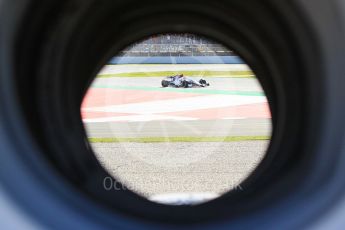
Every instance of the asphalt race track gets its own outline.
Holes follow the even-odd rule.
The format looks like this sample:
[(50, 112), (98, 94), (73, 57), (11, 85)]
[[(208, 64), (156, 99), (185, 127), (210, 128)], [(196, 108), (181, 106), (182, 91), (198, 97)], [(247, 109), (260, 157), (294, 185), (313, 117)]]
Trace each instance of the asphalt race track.
[(203, 137), (204, 136), (214, 137), (227, 136), (271, 136), (271, 121), (268, 119), (233, 119), (231, 120), (214, 120), (192, 121), (159, 121), (137, 122), (108, 122), (86, 123), (86, 127), (88, 135), (95, 138), (106, 137), (106, 138), (113, 137), (127, 138), (134, 137), (155, 137), (166, 136), (170, 137), (189, 136)]
[(139, 78), (129, 77), (118, 77), (116, 78), (97, 78), (88, 93), (81, 109), (85, 126), (89, 137), (140, 137), (179, 136), (269, 136), (271, 132), (271, 118), (266, 98), (259, 84), (255, 78), (209, 78), (210, 87), (197, 89), (186, 89), (160, 88), (160, 77), (144, 77)]

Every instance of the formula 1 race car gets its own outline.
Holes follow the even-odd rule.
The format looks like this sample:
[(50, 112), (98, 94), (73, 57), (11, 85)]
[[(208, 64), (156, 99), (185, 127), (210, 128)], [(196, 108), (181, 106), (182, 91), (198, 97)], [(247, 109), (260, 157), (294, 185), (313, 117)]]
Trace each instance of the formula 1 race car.
[(195, 88), (206, 87), (210, 85), (206, 80), (202, 79), (201, 78), (198, 82), (190, 78), (184, 77), (183, 74), (179, 74), (181, 75), (169, 76), (164, 78), (161, 82), (162, 87), (166, 87), (183, 88)]

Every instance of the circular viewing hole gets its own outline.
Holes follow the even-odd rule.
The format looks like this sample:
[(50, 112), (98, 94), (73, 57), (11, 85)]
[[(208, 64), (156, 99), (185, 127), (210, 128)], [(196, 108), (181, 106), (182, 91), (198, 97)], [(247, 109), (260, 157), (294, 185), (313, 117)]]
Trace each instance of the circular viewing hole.
[(128, 47), (107, 62), (95, 78), (84, 99), (81, 109), (82, 116), (89, 140), (98, 160), (104, 168), (113, 177), (105, 178), (104, 185), (106, 189), (127, 189), (151, 201), (170, 205), (199, 204), (212, 200), (232, 190), (242, 190), (241, 183), (253, 172), (265, 155), (271, 137), (272, 129), (271, 115), (267, 99), (261, 85), (248, 65), (235, 53), (217, 42), (192, 34), (162, 34), (147, 38)]

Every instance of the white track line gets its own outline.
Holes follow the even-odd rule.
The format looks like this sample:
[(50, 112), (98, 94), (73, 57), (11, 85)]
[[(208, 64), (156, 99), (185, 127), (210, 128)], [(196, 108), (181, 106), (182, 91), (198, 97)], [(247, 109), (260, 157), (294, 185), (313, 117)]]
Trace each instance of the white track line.
[(83, 108), (83, 111), (113, 112), (124, 113), (131, 113), (137, 115), (145, 115), (161, 113), (188, 111), (204, 109), (219, 108), (233, 106), (247, 105), (251, 104), (267, 102), (266, 97), (262, 96), (252, 96), (226, 95), (209, 95), (205, 96), (184, 98), (154, 101), (138, 103), (134, 103), (111, 106), (98, 107), (88, 108)]

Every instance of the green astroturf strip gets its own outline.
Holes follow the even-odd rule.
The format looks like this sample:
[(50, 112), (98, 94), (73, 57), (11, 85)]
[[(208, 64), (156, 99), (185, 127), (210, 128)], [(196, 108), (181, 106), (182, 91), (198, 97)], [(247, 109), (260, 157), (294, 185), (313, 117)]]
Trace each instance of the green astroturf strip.
[(131, 138), (115, 138), (117, 137), (111, 138), (90, 138), (88, 139), (90, 143), (117, 143), (128, 142), (147, 143), (151, 143), (174, 142), (228, 142), (247, 141), (270, 140), (270, 136), (229, 136), (225, 137), (153, 137)]
[(93, 84), (92, 87), (95, 88), (109, 88), (113, 89), (130, 90), (137, 90), (150, 91), (171, 92), (187, 93), (204, 94), (211, 94), (216, 95), (214, 94), (223, 95), (231, 95), (252, 96), (264, 96), (266, 95), (262, 92), (244, 91), (238, 91), (220, 90), (216, 90), (204, 88), (164, 88), (158, 87), (136, 86), (121, 86), (111, 85)]

